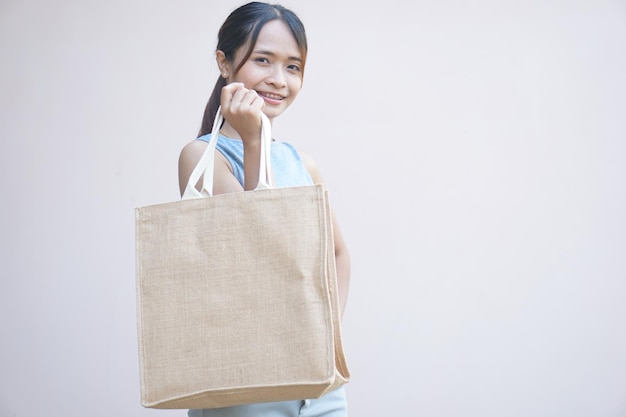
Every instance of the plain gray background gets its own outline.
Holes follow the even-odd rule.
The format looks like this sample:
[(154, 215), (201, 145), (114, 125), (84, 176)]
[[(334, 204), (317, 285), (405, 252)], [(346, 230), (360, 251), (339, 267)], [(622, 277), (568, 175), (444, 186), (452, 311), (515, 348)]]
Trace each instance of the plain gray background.
[[(353, 259), (352, 289), (344, 323), (345, 348), (354, 380), (347, 386), (352, 416), (507, 417), (525, 416), (624, 417), (626, 413), (626, 2), (613, 0), (441, 1), (292, 1), (284, 1), (302, 17), (309, 35), (310, 51), (301, 97), (275, 124), (275, 137), (292, 142), (318, 160)], [(182, 146), (196, 136), (205, 104), (217, 75), (213, 57), (218, 26), (239, 2), (207, 0), (166, 1), (4, 0), (0, 1), (0, 175), (3, 194), (0, 221), (0, 416), (182, 416), (185, 412), (145, 410), (140, 406), (136, 335), (134, 265), (134, 207), (177, 200), (177, 157)]]

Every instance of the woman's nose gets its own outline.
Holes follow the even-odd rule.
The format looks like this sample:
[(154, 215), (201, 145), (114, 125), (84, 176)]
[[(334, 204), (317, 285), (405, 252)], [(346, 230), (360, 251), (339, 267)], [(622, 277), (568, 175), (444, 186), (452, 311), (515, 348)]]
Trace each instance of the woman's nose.
[(269, 77), (268, 83), (269, 82), (277, 87), (282, 87), (286, 85), (285, 75), (282, 68), (278, 66), (274, 66), (276, 67), (273, 67)]

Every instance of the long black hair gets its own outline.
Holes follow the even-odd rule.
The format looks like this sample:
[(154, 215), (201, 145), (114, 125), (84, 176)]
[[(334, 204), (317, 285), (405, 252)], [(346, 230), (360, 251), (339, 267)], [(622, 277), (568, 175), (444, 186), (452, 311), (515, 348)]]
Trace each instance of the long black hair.
[[(234, 62), (236, 51), (249, 40), (249, 48), (234, 72), (235, 75), (246, 62), (252, 52), (261, 29), (268, 22), (274, 20), (281, 20), (289, 27), (301, 52), (302, 60), (302, 70), (304, 70), (304, 65), (308, 48), (305, 30), (303, 24), (294, 12), (280, 5), (257, 2), (251, 2), (236, 9), (229, 15), (221, 27), (218, 34), (218, 41), (216, 50), (222, 51), (228, 61)], [(226, 85), (227, 81), (224, 77), (219, 76), (206, 107), (198, 137), (210, 133), (214, 122), (215, 115), (220, 104), (222, 88)]]

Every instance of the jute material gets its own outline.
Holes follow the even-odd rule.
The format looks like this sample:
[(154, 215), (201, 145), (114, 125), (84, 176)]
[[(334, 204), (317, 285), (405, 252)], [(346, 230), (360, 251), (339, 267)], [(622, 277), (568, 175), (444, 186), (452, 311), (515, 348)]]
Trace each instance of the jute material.
[(322, 185), (278, 189), (272, 188), (179, 201), (136, 209), (136, 248), (139, 354), (142, 406), (154, 408), (211, 408), (258, 402), (316, 398), (348, 381), (349, 375), (342, 347), (331, 218), (327, 193)]

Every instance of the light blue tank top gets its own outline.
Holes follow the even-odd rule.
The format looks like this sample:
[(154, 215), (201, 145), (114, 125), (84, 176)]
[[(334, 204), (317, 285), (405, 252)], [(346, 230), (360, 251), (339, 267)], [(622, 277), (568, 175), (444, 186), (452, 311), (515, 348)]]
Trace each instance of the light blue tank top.
[[(271, 162), (276, 188), (308, 185), (312, 185), (313, 181), (305, 167), (300, 156), (295, 148), (291, 145), (285, 142), (273, 141), (271, 147)], [(216, 147), (226, 158), (232, 166), (234, 175), (243, 188), (244, 182), (243, 157), (243, 142), (238, 139), (232, 139), (218, 134), (218, 141)], [(196, 139), (209, 142), (211, 134), (207, 134)]]

